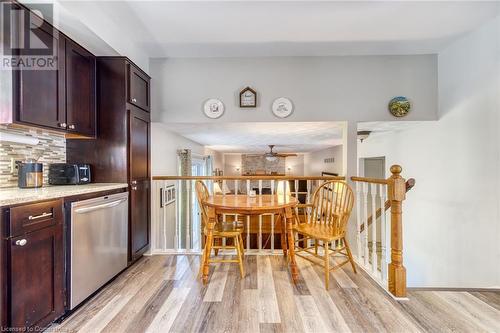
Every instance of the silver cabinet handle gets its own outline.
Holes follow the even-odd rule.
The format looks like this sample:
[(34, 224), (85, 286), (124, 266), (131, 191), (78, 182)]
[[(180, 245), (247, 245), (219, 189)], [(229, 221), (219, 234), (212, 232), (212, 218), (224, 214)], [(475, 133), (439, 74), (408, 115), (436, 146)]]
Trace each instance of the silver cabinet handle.
[(27, 244), (27, 240), (25, 239), (20, 239), (22, 240), (18, 240), (14, 243), (19, 246), (23, 246)]
[(45, 213), (45, 212), (39, 215), (35, 216), (30, 215), (28, 218), (30, 220), (34, 220), (46, 217), (52, 216), (54, 214), (52, 213)]
[(72, 124), (68, 126), (69, 129), (74, 130), (75, 129), (75, 125), (73, 124)]
[(137, 182), (138, 181), (134, 180), (131, 182), (133, 185), (137, 184)]
[(137, 102), (136, 98), (132, 98), (132, 102), (135, 102), (133, 103)]
[(68, 127), (67, 126), (67, 124), (65, 123), (59, 123), (59, 127), (64, 128)]
[(137, 186), (132, 186), (132, 190), (135, 190), (133, 191), (137, 190)]

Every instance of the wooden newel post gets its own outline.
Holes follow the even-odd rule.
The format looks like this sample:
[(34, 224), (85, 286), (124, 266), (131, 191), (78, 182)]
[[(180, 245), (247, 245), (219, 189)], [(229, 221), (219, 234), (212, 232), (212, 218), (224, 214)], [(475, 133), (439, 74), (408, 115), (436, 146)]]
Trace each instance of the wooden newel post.
[(400, 165), (393, 165), (390, 169), (392, 175), (389, 179), (388, 190), (388, 194), (391, 205), (391, 263), (389, 264), (388, 277), (389, 290), (395, 297), (406, 297), (406, 270), (403, 264), (403, 244), (402, 221), (402, 203), (405, 198), (406, 188), (405, 179), (400, 176), (402, 169)]

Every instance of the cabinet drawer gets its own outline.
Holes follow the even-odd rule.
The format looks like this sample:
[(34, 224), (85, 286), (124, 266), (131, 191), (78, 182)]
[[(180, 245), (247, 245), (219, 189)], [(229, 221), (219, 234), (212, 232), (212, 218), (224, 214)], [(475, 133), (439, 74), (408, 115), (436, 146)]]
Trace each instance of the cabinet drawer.
[(132, 65), (128, 63), (128, 102), (146, 111), (150, 112), (150, 78), (144, 73)]
[(32, 204), (15, 207), (10, 209), (10, 228), (9, 236), (17, 236), (49, 226), (55, 225), (62, 220), (62, 200), (53, 200), (51, 201), (41, 202)]

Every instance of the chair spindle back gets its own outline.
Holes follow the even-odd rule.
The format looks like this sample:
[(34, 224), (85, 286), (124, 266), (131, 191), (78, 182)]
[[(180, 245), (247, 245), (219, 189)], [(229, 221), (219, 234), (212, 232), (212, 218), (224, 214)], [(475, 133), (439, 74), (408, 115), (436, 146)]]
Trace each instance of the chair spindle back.
[(323, 183), (317, 188), (313, 196), (313, 206), (310, 223), (322, 224), (331, 228), (332, 235), (345, 235), (348, 221), (354, 204), (354, 195), (352, 190), (348, 184), (342, 181), (334, 180)]

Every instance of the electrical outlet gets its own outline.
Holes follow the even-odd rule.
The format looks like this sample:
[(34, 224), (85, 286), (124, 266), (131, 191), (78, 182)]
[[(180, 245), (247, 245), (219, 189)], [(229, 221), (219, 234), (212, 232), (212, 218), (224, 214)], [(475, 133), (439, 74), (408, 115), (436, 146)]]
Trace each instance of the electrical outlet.
[(10, 174), (13, 175), (17, 173), (16, 161), (15, 158), (11, 158), (10, 161)]

